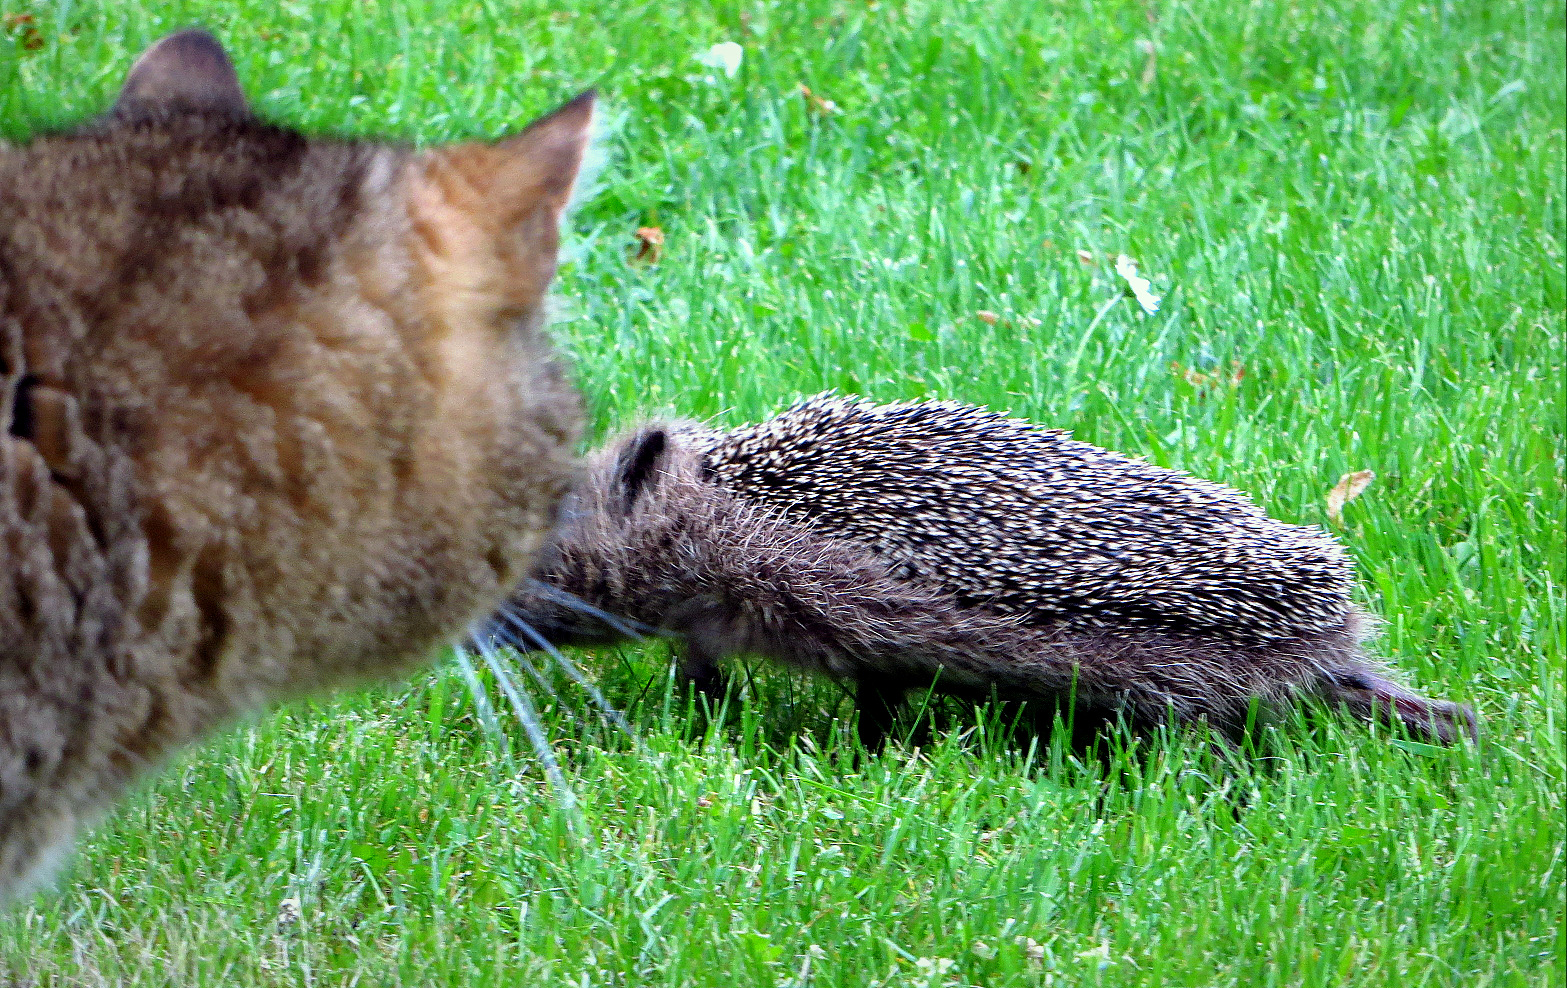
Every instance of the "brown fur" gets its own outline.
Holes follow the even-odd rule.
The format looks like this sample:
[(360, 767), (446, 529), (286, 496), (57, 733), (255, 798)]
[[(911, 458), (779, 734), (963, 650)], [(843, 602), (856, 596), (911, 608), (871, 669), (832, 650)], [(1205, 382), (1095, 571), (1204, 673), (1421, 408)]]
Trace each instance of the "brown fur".
[(1144, 730), (1175, 722), (1206, 721), (1227, 736), (1239, 736), (1253, 716), (1269, 717), (1297, 698), (1317, 698), (1366, 720), (1391, 715), (1417, 734), (1447, 741), (1473, 728), (1472, 714), (1457, 705), (1431, 701), (1403, 687), (1359, 646), (1361, 616), (1351, 608), (1335, 627), (1276, 637), (1265, 643), (1171, 628), (1109, 627), (969, 605), (938, 585), (895, 575), (886, 562), (849, 539), (835, 538), (715, 484), (703, 468), (703, 434), (650, 425), (601, 451), (572, 500), (557, 544), (501, 612), (501, 622), (526, 624), (554, 644), (595, 644), (622, 638), (634, 624), (675, 635), (686, 649), (685, 674), (711, 695), (722, 691), (719, 660), (738, 654), (758, 655), (853, 683), (858, 690), (861, 739), (870, 747), (879, 745), (906, 690), (930, 686), (952, 695), (1031, 701), (1037, 711), (1076, 718), (1079, 728), (1116, 720)]
[(574, 476), (580, 406), (541, 330), (545, 291), (555, 268), (558, 223), (582, 157), (593, 104), (587, 94), (510, 139), (421, 152), (379, 143), (308, 138), (252, 117), (223, 50), (205, 33), (190, 30), (161, 41), (136, 64), (113, 111), (78, 131), (39, 138), (0, 157), (0, 549), (7, 561), (0, 569), (0, 892), (22, 886), (148, 764), (238, 714), (278, 697), (407, 669), (458, 634), (526, 570)]

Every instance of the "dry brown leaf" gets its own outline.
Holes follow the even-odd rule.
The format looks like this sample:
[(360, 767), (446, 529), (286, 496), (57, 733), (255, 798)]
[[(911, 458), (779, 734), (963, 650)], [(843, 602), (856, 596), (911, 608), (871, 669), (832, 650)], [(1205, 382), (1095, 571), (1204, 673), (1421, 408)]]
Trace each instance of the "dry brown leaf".
[(809, 109), (824, 116), (839, 112), (839, 107), (834, 101), (817, 96), (809, 87), (802, 83), (798, 88)]
[(38, 29), (34, 15), (22, 13), (7, 13), (0, 20), (6, 30), (16, 33), (20, 46), (26, 51), (35, 51), (44, 47), (45, 41)]
[(1000, 320), (1000, 315), (994, 311), (981, 309), (975, 312), (975, 317), (988, 325), (995, 326)]
[(656, 264), (660, 258), (665, 238), (661, 228), (654, 226), (644, 226), (637, 229), (634, 234), (638, 243), (636, 254), (632, 257), (633, 262)]
[(1135, 46), (1147, 58), (1140, 79), (1140, 84), (1145, 89), (1154, 81), (1157, 70), (1157, 49), (1154, 43), (1148, 39), (1138, 39)]
[(1337, 483), (1328, 494), (1326, 498), (1327, 513), (1331, 522), (1337, 525), (1342, 523), (1342, 513), (1345, 506), (1363, 493), (1375, 478), (1374, 472), (1369, 470), (1362, 470), (1343, 474)]
[(1077, 249), (1076, 256), (1082, 264), (1092, 265), (1095, 261), (1093, 253), (1085, 249)]
[(1232, 360), (1227, 371), (1221, 368), (1210, 372), (1204, 372), (1184, 366), (1177, 361), (1170, 364), (1172, 373), (1181, 378), (1194, 387), (1203, 390), (1223, 385), (1234, 388), (1239, 386), (1245, 375), (1245, 369), (1239, 360)]

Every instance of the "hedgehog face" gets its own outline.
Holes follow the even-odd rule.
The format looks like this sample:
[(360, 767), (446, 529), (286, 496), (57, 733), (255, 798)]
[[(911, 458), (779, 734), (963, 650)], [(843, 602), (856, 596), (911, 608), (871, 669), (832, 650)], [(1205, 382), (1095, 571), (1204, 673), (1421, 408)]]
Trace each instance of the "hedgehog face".
[(638, 515), (660, 511), (659, 496), (665, 463), (673, 451), (668, 428), (648, 426), (609, 446), (593, 460), (574, 491), (566, 498), (554, 538), (531, 572), (482, 632), (529, 650), (551, 647), (592, 647), (628, 640), (653, 629), (623, 615), (616, 603), (624, 600), (630, 538), (628, 532)]

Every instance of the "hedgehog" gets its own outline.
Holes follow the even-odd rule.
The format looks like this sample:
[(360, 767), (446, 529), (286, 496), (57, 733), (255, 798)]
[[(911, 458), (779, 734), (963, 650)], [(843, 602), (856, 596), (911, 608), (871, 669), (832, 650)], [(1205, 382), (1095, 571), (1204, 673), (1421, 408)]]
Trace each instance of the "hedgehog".
[(1230, 740), (1302, 699), (1316, 699), (1365, 721), (1393, 721), (1414, 737), (1447, 743), (1477, 731), (1472, 710), (1413, 692), (1364, 647), (1374, 621), (1352, 602), (1354, 569), (1342, 545), (1321, 529), (1277, 522), (1238, 490), (1116, 453), (983, 407), (940, 401), (888, 404), (825, 393), (758, 424), (724, 432), (688, 422), (650, 422), (632, 430), (592, 456), (553, 546), (494, 619), (493, 626), (523, 649), (608, 644), (652, 629), (679, 642), (682, 674), (707, 696), (724, 695), (724, 660), (751, 654), (853, 684), (860, 739), (869, 750), (880, 747), (907, 692), (926, 687), (953, 696), (1026, 701), (1037, 711), (1097, 729), (1112, 721), (1140, 731), (1200, 721)]

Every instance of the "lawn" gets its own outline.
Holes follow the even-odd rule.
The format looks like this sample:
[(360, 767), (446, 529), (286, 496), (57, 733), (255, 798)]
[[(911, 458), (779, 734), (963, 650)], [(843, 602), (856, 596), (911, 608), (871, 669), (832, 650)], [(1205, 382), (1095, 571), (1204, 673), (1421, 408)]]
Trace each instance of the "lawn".
[[(847, 2), (526, 4), (128, 0), (120, 5), (0, 0), (0, 137), (16, 140), (104, 108), (137, 51), (172, 28), (202, 22), (222, 36), (262, 111), (303, 127), (438, 141), (504, 132), (589, 85), (600, 88), (608, 124), (599, 189), (574, 215), (557, 335), (573, 357), (600, 436), (653, 412), (741, 424), (817, 390), (979, 402), (1250, 491), (1277, 517), (1333, 527), (1358, 560), (1363, 602), (1386, 618), (1380, 648), (1430, 694), (1473, 702), (1485, 721), (1484, 747), (1432, 748), (1328, 717), (1288, 725), (1258, 755), (1223, 759), (1192, 732), (1126, 744), (1097, 761), (1011, 739), (993, 712), (942, 707), (879, 758), (855, 757), (849, 704), (837, 688), (753, 664), (743, 696), (715, 717), (694, 710), (670, 681), (668, 652), (657, 644), (577, 657), (633, 728), (621, 734), (558, 669), (526, 677), (575, 798), (552, 791), (501, 690), (485, 679), (499, 734), (450, 660), (413, 681), (272, 713), (181, 759), (89, 835), (55, 891), (0, 916), (0, 985), (622, 985), (626, 986), (1545, 985), (1563, 981), (1567, 665), (1564, 300), (1567, 19), (1562, 1)], [(1149, 315), (1126, 293), (1113, 261), (1135, 258), (1164, 303)], [(1331, 523), (1324, 498), (1342, 474), (1363, 469), (1377, 479)], [(696, 58), (725, 40), (745, 53), (734, 77)], [(660, 256), (636, 258), (639, 227), (662, 230)]]

